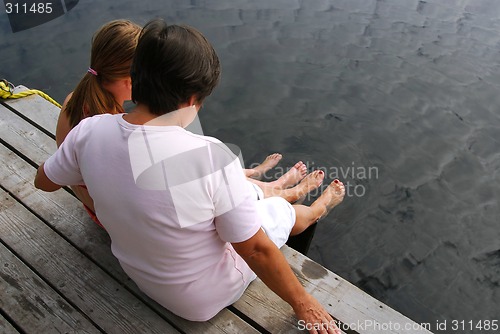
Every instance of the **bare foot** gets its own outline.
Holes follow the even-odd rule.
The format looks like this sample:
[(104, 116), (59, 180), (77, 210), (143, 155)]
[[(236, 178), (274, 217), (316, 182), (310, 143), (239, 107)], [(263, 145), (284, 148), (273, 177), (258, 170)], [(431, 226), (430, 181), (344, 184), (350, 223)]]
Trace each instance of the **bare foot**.
[(299, 200), (304, 198), (306, 194), (318, 188), (322, 183), (325, 176), (323, 170), (316, 170), (306, 176), (298, 185), (292, 188), (281, 190), (282, 192), (281, 196), (291, 203), (293, 203)]
[(245, 170), (245, 174), (247, 177), (251, 177), (257, 179), (261, 179), (266, 172), (275, 167), (282, 158), (282, 155), (278, 153), (274, 153), (266, 157), (266, 159), (259, 165), (251, 169), (247, 169)]
[(299, 161), (289, 170), (277, 180), (269, 183), (274, 187), (282, 189), (289, 188), (295, 185), (304, 178), (307, 174), (307, 166), (301, 161)]
[(343, 201), (345, 194), (345, 189), (344, 184), (340, 181), (336, 179), (328, 186), (322, 194), (310, 207), (318, 210), (318, 220), (320, 220), (327, 216), (332, 209)]

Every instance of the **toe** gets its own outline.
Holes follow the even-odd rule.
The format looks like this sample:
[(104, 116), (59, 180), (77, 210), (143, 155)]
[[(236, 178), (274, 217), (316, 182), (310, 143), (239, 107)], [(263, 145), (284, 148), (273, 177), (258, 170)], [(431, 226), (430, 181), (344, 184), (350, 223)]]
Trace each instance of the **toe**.
[(340, 196), (344, 196), (345, 192), (345, 188), (343, 183), (337, 180), (336, 180), (337, 182), (334, 181), (332, 184), (335, 189), (335, 194)]
[(274, 160), (278, 160), (282, 158), (282, 155), (278, 153), (275, 153), (271, 155), (270, 158)]
[(318, 182), (318, 186), (319, 185), (323, 182), (325, 175), (323, 171), (321, 170), (319, 170), (318, 173), (317, 178)]

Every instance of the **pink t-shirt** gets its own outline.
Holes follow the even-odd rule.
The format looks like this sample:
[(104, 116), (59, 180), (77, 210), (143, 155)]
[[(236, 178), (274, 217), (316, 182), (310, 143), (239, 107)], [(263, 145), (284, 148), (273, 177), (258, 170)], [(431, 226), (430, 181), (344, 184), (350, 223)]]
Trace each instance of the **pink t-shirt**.
[(111, 237), (111, 248), (124, 270), (145, 293), (171, 311), (189, 320), (202, 321), (210, 319), (222, 309), (239, 299), (255, 275), (229, 243), (246, 241), (262, 227), (256, 212), (255, 193), (246, 181), (239, 160), (219, 141), (213, 138), (193, 134), (177, 126), (137, 126), (125, 121), (121, 115), (100, 115), (85, 119), (69, 133), (61, 147), (44, 165), (45, 174), (54, 182), (61, 185), (85, 184), (94, 202), (97, 216)]

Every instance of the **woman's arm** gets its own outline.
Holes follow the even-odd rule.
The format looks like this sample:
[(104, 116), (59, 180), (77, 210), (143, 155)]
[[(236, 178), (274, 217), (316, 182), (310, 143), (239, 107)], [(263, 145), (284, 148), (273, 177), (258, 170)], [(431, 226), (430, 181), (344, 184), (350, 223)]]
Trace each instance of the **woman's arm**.
[(311, 328), (310, 333), (318, 333), (339, 334), (341, 333), (332, 318), (319, 302), (309, 294), (304, 289), (291, 269), (286, 259), (276, 246), (266, 235), (261, 228), (254, 236), (244, 242), (236, 243), (232, 243), (233, 247), (249, 266), (266, 285), (292, 307), (298, 319), (302, 321)]

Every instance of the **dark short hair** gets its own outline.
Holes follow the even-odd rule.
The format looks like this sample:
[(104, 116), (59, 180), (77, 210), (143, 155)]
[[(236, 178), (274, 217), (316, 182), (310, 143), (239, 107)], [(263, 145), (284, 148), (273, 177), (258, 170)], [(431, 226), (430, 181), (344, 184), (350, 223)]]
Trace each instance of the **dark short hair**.
[(131, 69), (132, 87), (132, 100), (136, 103), (146, 104), (152, 114), (161, 115), (178, 109), (180, 104), (185, 103), (194, 95), (198, 104), (202, 103), (205, 98), (209, 96), (219, 81), (220, 75), (220, 65), (218, 57), (214, 49), (204, 36), (197, 30), (189, 26), (167, 25), (162, 19), (156, 19), (146, 24), (141, 33)]

